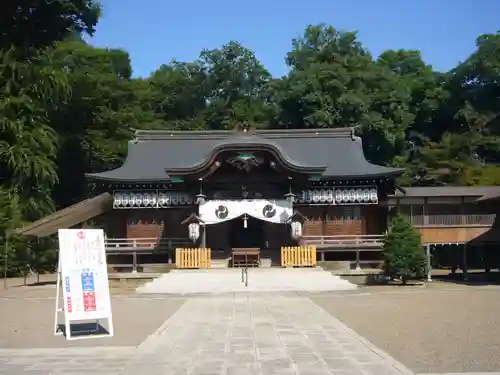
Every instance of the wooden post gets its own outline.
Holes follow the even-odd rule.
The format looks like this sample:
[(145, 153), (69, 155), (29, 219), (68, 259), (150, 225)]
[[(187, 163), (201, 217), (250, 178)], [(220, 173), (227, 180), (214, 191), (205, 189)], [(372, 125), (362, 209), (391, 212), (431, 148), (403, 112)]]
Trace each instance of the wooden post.
[(132, 273), (137, 273), (137, 252), (134, 251), (132, 255), (133, 255), (133, 261), (132, 259), (133, 264)]
[(464, 242), (463, 247), (463, 264), (462, 268), (463, 274), (463, 278), (464, 280), (468, 280), (468, 274), (467, 255), (467, 246), (466, 242)]
[(202, 231), (201, 248), (206, 248), (206, 231), (207, 229), (205, 224), (201, 224), (200, 227), (204, 229)]
[(427, 281), (430, 282), (432, 281), (431, 274), (432, 276), (431, 259), (430, 244), (427, 244), (426, 247), (427, 266)]
[(356, 271), (360, 271), (361, 270), (360, 263), (360, 254), (359, 243), (359, 239), (360, 238), (356, 237)]
[(4, 257), (3, 261), (4, 265), (4, 289), (7, 289), (7, 278), (8, 260), (8, 233), (6, 233), (5, 236), (5, 242)]

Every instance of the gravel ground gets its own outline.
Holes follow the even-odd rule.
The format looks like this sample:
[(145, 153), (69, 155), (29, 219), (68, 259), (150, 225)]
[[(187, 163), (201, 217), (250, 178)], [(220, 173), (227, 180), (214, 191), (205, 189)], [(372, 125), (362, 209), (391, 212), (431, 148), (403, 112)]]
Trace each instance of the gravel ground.
[(370, 287), (360, 288), (358, 292), (347, 295), (322, 294), (311, 297), (313, 301), (378, 347), (385, 351), (417, 373), (500, 372), (500, 286), (462, 286), (451, 284), (433, 283), (429, 288), (415, 287)]
[[(52, 348), (82, 346), (137, 346), (149, 335), (158, 329), (185, 302), (184, 298), (173, 298), (158, 299), (136, 298), (124, 295), (112, 297), (112, 307), (115, 335), (111, 338), (85, 340), (67, 341), (61, 336), (53, 336), (54, 311), (55, 307), (54, 299), (55, 287), (52, 285), (44, 287), (11, 288), (0, 296), (0, 349), (31, 348)], [(60, 323), (63, 317), (61, 312)]]

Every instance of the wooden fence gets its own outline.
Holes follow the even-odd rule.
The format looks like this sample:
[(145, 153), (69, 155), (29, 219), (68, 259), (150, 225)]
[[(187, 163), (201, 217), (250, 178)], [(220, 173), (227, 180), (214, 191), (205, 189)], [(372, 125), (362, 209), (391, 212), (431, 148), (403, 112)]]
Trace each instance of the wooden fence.
[(211, 248), (177, 248), (175, 260), (177, 268), (189, 268), (193, 269), (198, 268), (210, 268), (211, 264)]
[(281, 265), (284, 267), (290, 266), (297, 267), (316, 266), (316, 246), (296, 246), (294, 247), (281, 247)]

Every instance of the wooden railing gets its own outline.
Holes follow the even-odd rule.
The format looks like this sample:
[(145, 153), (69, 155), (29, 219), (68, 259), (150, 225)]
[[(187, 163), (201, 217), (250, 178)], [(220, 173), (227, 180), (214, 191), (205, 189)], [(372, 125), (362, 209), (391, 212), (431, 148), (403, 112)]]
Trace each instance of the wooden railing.
[(110, 255), (132, 255), (132, 261), (128, 264), (109, 264), (110, 267), (115, 268), (128, 268), (132, 267), (132, 272), (135, 273), (141, 265), (139, 262), (139, 255), (156, 254), (165, 254), (170, 264), (172, 260), (172, 250), (180, 246), (185, 246), (191, 242), (186, 238), (165, 238), (151, 237), (149, 238), (105, 238), (105, 245), (106, 253)]
[(198, 268), (210, 268), (211, 264), (211, 249), (207, 248), (176, 248), (176, 255), (175, 259), (177, 268), (189, 268), (193, 269)]
[(316, 266), (316, 246), (296, 246), (294, 247), (281, 247), (281, 265), (284, 267), (290, 266), (297, 267)]
[(370, 248), (381, 248), (383, 245), (384, 235), (333, 235), (329, 236), (303, 236), (300, 241), (302, 245), (314, 245), (318, 247), (325, 247), (345, 249)]
[(143, 253), (154, 250), (157, 251), (174, 249), (178, 247), (187, 245), (190, 241), (186, 238), (164, 238), (153, 237), (149, 238), (107, 238), (105, 241), (105, 248), (107, 252), (117, 254), (125, 252), (131, 252), (135, 251)]

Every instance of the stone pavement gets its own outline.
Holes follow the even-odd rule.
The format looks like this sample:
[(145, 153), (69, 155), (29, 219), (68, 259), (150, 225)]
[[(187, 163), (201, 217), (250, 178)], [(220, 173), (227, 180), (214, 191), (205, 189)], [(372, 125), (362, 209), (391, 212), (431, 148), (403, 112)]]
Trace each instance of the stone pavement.
[(124, 374), (135, 375), (143, 372), (149, 375), (178, 374), (200, 375), (205, 374), (246, 375), (257, 374), (267, 375), (280, 374), (321, 375), (325, 374), (348, 375), (377, 375), (412, 374), (409, 370), (368, 343), (340, 322), (318, 307), (307, 297), (276, 295), (237, 295), (232, 296), (193, 298), (183, 305), (155, 336), (148, 339), (139, 348), (140, 352), (127, 367)]
[(341, 375), (378, 375), (413, 374), (409, 370), (373, 346), (316, 305), (307, 297), (279, 294), (237, 294), (228, 296), (192, 297), (161, 327), (138, 347), (5, 350), (0, 350), (0, 374), (16, 375), (20, 374), (43, 375), (54, 374), (135, 375), (139, 374), (156, 375), (211, 375), (281, 374), (318, 375), (328, 374)]

